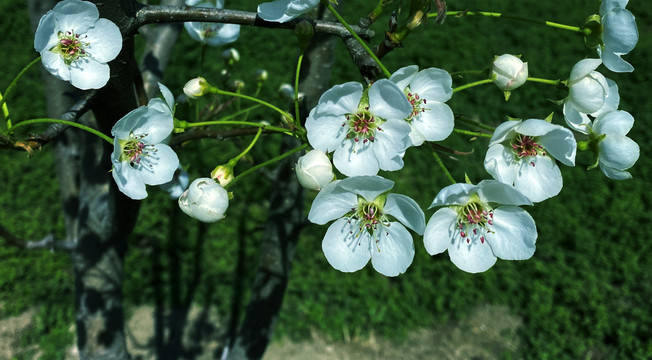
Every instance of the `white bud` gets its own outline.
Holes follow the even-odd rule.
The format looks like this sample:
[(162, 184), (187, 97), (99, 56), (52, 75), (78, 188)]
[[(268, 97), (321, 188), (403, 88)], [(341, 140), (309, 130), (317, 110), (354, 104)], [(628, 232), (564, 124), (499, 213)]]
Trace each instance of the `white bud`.
[(310, 151), (299, 159), (295, 167), (297, 178), (300, 184), (305, 188), (318, 191), (333, 181), (334, 175), (331, 162), (325, 153), (320, 150), (314, 150)]
[(516, 56), (507, 54), (496, 57), (493, 63), (492, 75), (493, 81), (501, 90), (506, 91), (514, 90), (524, 84), (528, 77), (528, 67), (527, 62), (524, 62)]
[(208, 92), (210, 86), (206, 80), (202, 77), (198, 77), (188, 81), (184, 86), (183, 90), (186, 96), (193, 99), (200, 97), (204, 95)]
[(232, 63), (239, 62), (240, 58), (239, 52), (234, 48), (230, 48), (228, 49), (227, 49), (222, 52), (222, 56), (224, 60), (232, 64)]
[(266, 70), (262, 69), (258, 69), (256, 72), (256, 80), (260, 82), (266, 81), (268, 78), (268, 73)]
[(225, 213), (228, 207), (229, 197), (226, 190), (211, 178), (198, 178), (191, 183), (188, 189), (183, 193), (179, 199), (179, 205), (182, 211), (188, 215), (198, 220), (205, 222), (217, 222), (225, 217)]
[(294, 90), (293, 86), (288, 83), (284, 83), (279, 87), (278, 91), (281, 96), (286, 99), (294, 101)]

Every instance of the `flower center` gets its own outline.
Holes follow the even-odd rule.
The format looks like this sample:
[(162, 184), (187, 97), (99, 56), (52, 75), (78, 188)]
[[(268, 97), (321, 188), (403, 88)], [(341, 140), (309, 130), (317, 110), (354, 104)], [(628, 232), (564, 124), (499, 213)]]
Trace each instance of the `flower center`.
[(493, 226), (493, 209), (477, 200), (473, 200), (458, 210), (458, 214), (457, 229), (461, 238), (466, 240), (467, 244), (478, 240), (482, 243), (485, 243), (487, 233), (495, 233), (491, 229)]
[(75, 34), (74, 29), (69, 31), (58, 33), (59, 42), (51, 50), (52, 52), (60, 54), (67, 66), (68, 65), (82, 57), (88, 56), (88, 53), (83, 49), (91, 44), (83, 41), (87, 36), (80, 36), (79, 34)]
[[(515, 155), (520, 159), (537, 156), (538, 155), (546, 156), (546, 152), (544, 148), (536, 142), (538, 140), (534, 137), (520, 134), (518, 134), (516, 138), (511, 142), (511, 146)], [(533, 167), (536, 164), (532, 161), (530, 163)]]
[(341, 125), (344, 127), (348, 125), (349, 129), (346, 138), (349, 139), (353, 139), (356, 143), (362, 140), (363, 145), (369, 141), (373, 142), (375, 138), (375, 131), (382, 131), (379, 125), (381, 121), (368, 111), (368, 106), (363, 111), (359, 111), (355, 114), (346, 115), (347, 121)]
[(221, 27), (221, 24), (206, 23), (202, 23), (202, 29), (201, 31), (203, 38), (211, 38), (216, 37)]
[(355, 222), (358, 227), (358, 231), (353, 235), (359, 239), (362, 233), (367, 232), (378, 244), (379, 240), (376, 232), (380, 226), (385, 227), (391, 226), (388, 218), (383, 214), (384, 196), (376, 198), (373, 202), (369, 202), (363, 198), (359, 196), (357, 206), (351, 209), (351, 213), (349, 213), (348, 220), (350, 222)]
[(417, 93), (413, 93), (408, 91), (406, 94), (408, 100), (411, 104), (413, 108), (411, 113), (409, 117), (406, 121), (410, 122), (428, 109), (421, 106), (426, 104), (426, 99), (420, 97)]
[(140, 140), (148, 135), (147, 134), (141, 135), (136, 135), (130, 134), (129, 139), (121, 140), (123, 139), (118, 140), (120, 145), (122, 149), (122, 153), (120, 157), (120, 161), (128, 161), (132, 167), (136, 166), (141, 165), (141, 160), (145, 157), (149, 156), (149, 152), (157, 152), (153, 145), (146, 144)]

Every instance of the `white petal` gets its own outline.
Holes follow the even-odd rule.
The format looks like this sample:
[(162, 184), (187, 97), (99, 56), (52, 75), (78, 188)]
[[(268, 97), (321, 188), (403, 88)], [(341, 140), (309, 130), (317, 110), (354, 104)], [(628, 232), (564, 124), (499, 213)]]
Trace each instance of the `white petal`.
[(376, 160), (376, 156), (369, 141), (365, 144), (361, 144), (362, 141), (356, 143), (352, 140), (348, 140), (341, 143), (340, 145), (333, 154), (333, 163), (338, 170), (347, 176), (374, 175), (378, 173), (379, 169), (378, 161)]
[(385, 213), (394, 217), (407, 227), (413, 230), (420, 235), (423, 234), (425, 227), (425, 216), (422, 210), (414, 200), (407, 196), (399, 194), (388, 194), (385, 205), (383, 209)]
[(418, 72), (418, 65), (410, 65), (399, 69), (390, 76), (389, 80), (397, 84), (397, 85), (402, 91), (409, 86), (412, 80)]
[(366, 200), (370, 202), (383, 193), (387, 192), (394, 186), (394, 182), (375, 175), (373, 176), (356, 176), (345, 179), (339, 182), (338, 186), (355, 194), (361, 195)]
[(412, 113), (412, 106), (403, 92), (396, 84), (387, 79), (382, 79), (373, 83), (369, 90), (369, 98), (370, 112), (375, 116), (381, 117), (386, 120), (404, 120)]
[(452, 79), (449, 73), (444, 70), (432, 67), (422, 70), (417, 75), (412, 81), (410, 85), (410, 90), (420, 95), (421, 98), (425, 98), (429, 102), (431, 101), (444, 102), (450, 99), (453, 93), (452, 86)]
[(585, 59), (578, 61), (574, 66), (571, 71), (570, 78), (571, 83), (579, 79), (586, 77), (600, 65), (602, 61), (599, 59)]
[(202, 35), (203, 23), (201, 22), (184, 22), (184, 27), (191, 38), (196, 41), (203, 43), (204, 39)]
[(353, 193), (345, 191), (338, 187), (338, 183), (342, 181), (334, 181), (322, 189), (318, 194), (312, 203), (310, 211), (308, 215), (308, 220), (314, 223), (322, 225), (330, 221), (341, 217), (353, 209), (357, 204), (357, 196)]
[(392, 222), (386, 227), (381, 227), (377, 229), (375, 233), (378, 237), (378, 243), (372, 243), (371, 254), (371, 261), (375, 270), (386, 276), (396, 276), (405, 272), (412, 262), (414, 257), (415, 251), (411, 235), (399, 222)]
[(473, 241), (468, 243), (459, 236), (453, 238), (454, 243), (448, 249), (449, 256), (452, 262), (461, 270), (471, 273), (477, 273), (486, 271), (494, 265), (497, 259), (493, 253), (490, 246), (487, 241), (483, 243), (479, 241)]
[(512, 186), (495, 180), (484, 180), (477, 184), (477, 193), (480, 199), (489, 203), (495, 203), (507, 205), (532, 205), (531, 200), (521, 193)]
[(600, 134), (625, 135), (632, 129), (634, 122), (634, 117), (626, 111), (620, 110), (603, 114), (595, 120), (595, 123), (593, 129), (595, 133)]
[(633, 177), (632, 176), (629, 172), (625, 171), (617, 170), (601, 164), (600, 168), (605, 175), (606, 176), (611, 179), (616, 180), (625, 180), (630, 179)]
[(511, 150), (511, 149), (501, 144), (497, 144), (489, 147), (484, 160), (484, 165), (485, 169), (494, 179), (507, 184), (513, 184), (515, 180), (519, 166), (519, 161), (515, 154)]
[[(160, 91), (163, 96), (169, 110), (171, 112), (174, 108), (175, 103), (173, 94), (172, 93), (166, 86), (159, 82), (158, 84)], [(152, 99), (149, 103), (150, 107), (152, 104)]]
[(621, 8), (617, 8), (610, 11), (602, 17), (603, 37), (604, 44), (612, 51), (617, 54), (626, 54), (633, 50), (637, 43), (639, 36), (634, 15), (628, 10)]
[(60, 55), (46, 50), (41, 53), (42, 61), (43, 66), (53, 75), (58, 78), (65, 81), (70, 81), (70, 68), (65, 63)]
[(454, 231), (457, 225), (456, 224), (458, 214), (450, 208), (444, 207), (435, 212), (429, 220), (425, 229), (424, 236), (424, 245), (427, 252), (431, 255), (436, 255), (443, 252), (454, 245)]
[(555, 129), (540, 137), (538, 141), (539, 145), (543, 146), (547, 153), (567, 166), (574, 166), (577, 147), (576, 141), (571, 131), (563, 127), (554, 124)]
[(109, 67), (107, 64), (98, 62), (90, 58), (81, 58), (72, 63), (70, 67), (70, 81), (72, 85), (81, 90), (96, 89), (102, 88), (108, 82), (110, 75)]
[(240, 32), (240, 25), (234, 24), (224, 24), (218, 30), (216, 35), (205, 39), (207, 45), (213, 46), (219, 46), (232, 43), (238, 39)]
[(510, 140), (516, 136), (514, 130), (518, 126), (523, 122), (519, 120), (509, 120), (511, 121), (506, 121), (499, 125), (495, 130), (490, 140), (489, 145), (490, 147), (496, 144), (501, 143), (510, 138)]
[(599, 161), (601, 166), (604, 166), (618, 170), (626, 170), (633, 166), (640, 156), (640, 149), (637, 143), (625, 136), (619, 135), (608, 135), (598, 144), (599, 152)]
[(629, 1), (630, 0), (602, 0), (600, 10), (599, 12), (602, 16), (606, 14), (611, 10), (615, 8), (625, 8)]
[(562, 127), (550, 123), (544, 120), (538, 119), (528, 119), (524, 121), (514, 129), (517, 133), (530, 136), (542, 136), (547, 134)]
[(122, 36), (118, 27), (114, 23), (109, 20), (101, 18), (97, 21), (94, 27), (88, 30), (85, 35), (87, 36), (86, 41), (90, 44), (87, 49), (87, 50), (94, 59), (102, 63), (106, 63), (116, 58), (122, 48)]
[(58, 40), (57, 34), (59, 30), (55, 29), (56, 24), (56, 20), (53, 11), (49, 11), (40, 19), (35, 33), (34, 46), (36, 51), (39, 52), (48, 51), (57, 44)]
[(356, 112), (362, 96), (363, 90), (362, 84), (355, 82), (349, 82), (334, 86), (328, 90), (320, 97), (315, 115), (317, 116), (321, 114), (332, 115), (341, 115), (352, 114)]
[(578, 110), (574, 108), (570, 102), (566, 101), (563, 106), (563, 112), (566, 123), (569, 127), (578, 132), (585, 134), (589, 134), (588, 128), (591, 124), (591, 121), (587, 114), (579, 112)]
[(587, 76), (571, 84), (569, 88), (569, 96), (568, 101), (572, 102), (574, 107), (581, 112), (588, 113), (592, 113), (599, 110), (604, 105), (608, 87), (604, 76), (594, 71), (593, 76)]
[(262, 19), (266, 21), (275, 22), (286, 22), (294, 18), (294, 17), (286, 15), (285, 13), (290, 4), (292, 0), (275, 0), (277, 1), (268, 2), (258, 5), (257, 12), (258, 16)]
[(452, 133), (454, 126), (454, 114), (448, 105), (438, 102), (430, 101), (424, 106), (428, 109), (416, 118), (412, 120), (411, 124), (412, 128), (422, 134), (425, 139), (429, 141), (441, 141), (447, 138)]
[[(556, 195), (561, 191), (563, 184), (561, 173), (553, 158), (546, 156), (535, 156), (520, 161), (520, 166), (516, 177), (514, 181), (515, 188), (532, 200), (532, 202), (539, 202)], [(533, 166), (530, 162), (535, 163)]]
[(305, 125), (307, 132), (307, 136), (311, 146), (324, 152), (327, 153), (331, 152), (340, 147), (345, 140), (348, 129), (348, 125), (346, 125), (346, 119), (343, 115), (335, 116), (321, 115), (315, 114), (315, 109), (313, 109), (307, 119)]
[(118, 139), (128, 139), (130, 134), (134, 131), (134, 126), (140, 126), (138, 123), (139, 119), (144, 119), (148, 111), (147, 106), (141, 106), (136, 109), (132, 110), (115, 123), (112, 129), (111, 134)]
[(68, 0), (57, 3), (53, 9), (59, 26), (59, 30), (64, 31), (70, 31), (72, 30), (77, 34), (85, 33), (88, 29), (92, 27), (99, 18), (99, 12), (95, 4), (87, 1), (73, 0)]
[(596, 112), (590, 114), (594, 117), (597, 117), (607, 112), (615, 111), (619, 106), (620, 98), (617, 84), (613, 80), (606, 78), (607, 83), (608, 85), (608, 89), (607, 94), (605, 98), (605, 102), (602, 108)]
[(599, 55), (603, 61), (605, 66), (610, 70), (617, 73), (632, 72), (634, 71), (634, 67), (629, 63), (621, 58), (621, 56), (615, 53), (607, 47), (602, 50), (599, 46), (597, 49)]
[(137, 136), (144, 136), (141, 141), (151, 144), (155, 144), (161, 142), (169, 136), (173, 128), (173, 119), (168, 107), (160, 98), (155, 98), (150, 100), (148, 106), (146, 107), (147, 111), (142, 117), (136, 118), (132, 115), (130, 118), (132, 132)]
[(358, 230), (356, 223), (351, 223), (346, 219), (339, 219), (330, 226), (327, 231), (322, 242), (322, 249), (327, 260), (335, 269), (345, 272), (354, 272), (363, 268), (368, 262), (371, 257), (371, 242), (368, 232), (362, 231), (358, 237)]
[(177, 155), (168, 145), (162, 144), (153, 145), (154, 151), (148, 151), (144, 157), (141, 157), (141, 161), (139, 165), (135, 166), (136, 170), (138, 171), (143, 182), (148, 185), (157, 185), (164, 184), (171, 181), (177, 168), (178, 168), (179, 162)]
[(319, 4), (320, 0), (294, 0), (290, 2), (290, 3), (286, 11), (286, 14), (294, 18), (299, 16), (309, 11), (313, 8)]
[(449, 185), (440, 190), (433, 201), (429, 207), (429, 209), (437, 206), (450, 205), (462, 205), (466, 204), (469, 200), (471, 195), (477, 191), (477, 186), (471, 184), (463, 183), (458, 183)]
[(403, 162), (402, 158), (406, 148), (411, 144), (409, 136), (410, 131), (410, 127), (405, 121), (388, 121), (381, 125), (382, 131), (377, 131), (373, 145), (373, 150), (376, 159), (379, 165), (380, 169), (388, 171), (394, 171), (403, 168)]
[(491, 246), (494, 255), (503, 260), (523, 260), (528, 259), (535, 253), (535, 244), (537, 237), (537, 232), (534, 220), (527, 212), (518, 207), (512, 206), (502, 206), (494, 210), (493, 230), (495, 234), (487, 234), (486, 240)]
[(128, 163), (113, 160), (113, 166), (112, 175), (120, 191), (132, 199), (138, 200), (146, 198), (147, 196), (146, 188), (137, 171), (131, 167)]

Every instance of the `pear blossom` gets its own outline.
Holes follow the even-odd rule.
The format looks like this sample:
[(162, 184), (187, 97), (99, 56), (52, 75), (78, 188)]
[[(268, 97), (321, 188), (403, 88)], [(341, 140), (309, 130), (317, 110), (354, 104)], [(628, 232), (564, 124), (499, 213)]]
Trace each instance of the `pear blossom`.
[(322, 95), (316, 107), (312, 109), (306, 121), (307, 138), (312, 147), (327, 153), (333, 152), (333, 163), (338, 170), (347, 176), (368, 175), (375, 175), (379, 170), (394, 171), (403, 167), (403, 153), (412, 144), (409, 135), (411, 131), (410, 125), (404, 120), (412, 115), (413, 107), (401, 89), (393, 82), (387, 79), (375, 81), (366, 91), (358, 82), (350, 82), (334, 86)]
[(504, 91), (511, 91), (521, 86), (526, 82), (528, 75), (528, 66), (527, 62), (523, 62), (519, 57), (509, 54), (503, 54), (503, 55), (496, 57), (492, 65), (492, 81), (496, 84), (498, 88)]
[(594, 70), (601, 64), (601, 59), (585, 59), (580, 61), (573, 67), (568, 83), (569, 91), (569, 95), (564, 101), (563, 111), (566, 123), (570, 127), (574, 130), (584, 134), (588, 134), (588, 130), (587, 125), (591, 125), (591, 119), (588, 115), (594, 118), (604, 113), (618, 109), (620, 99), (617, 84), (613, 81), (605, 77), (600, 73)]
[(277, 0), (260, 4), (257, 9), (258, 16), (265, 21), (283, 23), (291, 20), (301, 15), (310, 11), (320, 4), (320, 0)]
[(205, 78), (201, 77), (197, 77), (190, 80), (185, 84), (183, 89), (184, 93), (188, 98), (195, 99), (204, 95), (208, 93), (210, 88), (210, 85)]
[(494, 179), (513, 186), (534, 202), (539, 202), (556, 195), (561, 191), (563, 184), (561, 173), (554, 159), (556, 159), (569, 166), (574, 166), (577, 144), (571, 131), (561, 126), (552, 124), (544, 120), (534, 119), (529, 119), (524, 121), (507, 121), (497, 127), (490, 141), (488, 150), (484, 160), (484, 167)]
[(637, 143), (625, 135), (632, 129), (634, 121), (632, 115), (625, 111), (613, 111), (601, 115), (595, 120), (592, 130), (597, 146), (594, 150), (598, 158), (598, 163), (603, 173), (609, 178), (616, 180), (622, 180), (631, 178), (631, 174), (625, 170), (633, 166), (638, 159), (640, 154), (640, 149)]
[(233, 166), (228, 163), (223, 165), (218, 165), (211, 173), (211, 178), (218, 182), (223, 188), (230, 183), (235, 179)]
[(300, 184), (307, 189), (319, 191), (332, 181), (333, 181), (335, 177), (330, 160), (324, 152), (320, 150), (314, 149), (301, 157), (299, 159), (295, 167), (297, 178)]
[(388, 193), (395, 183), (379, 176), (358, 176), (332, 182), (322, 189), (313, 202), (308, 218), (311, 222), (322, 225), (335, 220), (328, 229), (321, 244), (326, 259), (334, 268), (343, 272), (354, 272), (361, 269), (371, 260), (374, 269), (385, 276), (396, 276), (405, 272), (412, 262), (415, 252), (412, 237), (406, 226), (421, 235), (425, 227), (425, 217), (416, 202), (407, 196)]
[(512, 187), (494, 180), (484, 180), (476, 185), (459, 183), (448, 186), (441, 190), (432, 202), (430, 208), (444, 206), (435, 212), (429, 220), (424, 233), (424, 244), (427, 252), (433, 256), (447, 250), (451, 261), (461, 270), (472, 273), (484, 272), (493, 266), (498, 258), (505, 260), (527, 260), (534, 254), (537, 232), (534, 220), (520, 205), (533, 205), (529, 199)]
[(602, 43), (597, 48), (598, 54), (608, 69), (615, 72), (631, 72), (635, 69), (631, 64), (621, 58), (622, 55), (625, 55), (632, 51), (637, 44), (639, 35), (634, 15), (625, 8), (629, 0), (602, 0), (600, 11), (602, 30)]
[(119, 29), (114, 23), (107, 19), (99, 18), (99, 12), (95, 4), (87, 1), (75, 0), (65, 0), (58, 3), (40, 19), (35, 35), (34, 44), (36, 51), (40, 53), (43, 66), (53, 75), (61, 80), (68, 81), (75, 87), (83, 90), (92, 89), (98, 89), (106, 85), (110, 76), (110, 70), (107, 63), (116, 58), (122, 48), (122, 37)]
[[(219, 46), (235, 42), (238, 39), (240, 31), (240, 25), (234, 24), (228, 24), (205, 22), (185, 22), (184, 27), (192, 39), (210, 46)], [(201, 0), (186, 0), (186, 5), (191, 6), (222, 9), (224, 6), (224, 0), (208, 1), (199, 2)]]
[(210, 178), (198, 178), (192, 182), (187, 190), (179, 198), (178, 202), (182, 211), (188, 215), (200, 221), (210, 223), (219, 221), (225, 217), (225, 213), (228, 208), (229, 202), (229, 196), (227, 191), (215, 181)]
[(151, 99), (147, 106), (142, 106), (128, 113), (117, 122), (112, 129), (111, 133), (114, 137), (114, 150), (111, 155), (111, 159), (113, 166), (112, 175), (118, 186), (119, 190), (129, 197), (138, 200), (145, 198), (147, 194), (145, 185), (160, 185), (170, 182), (179, 165), (179, 161), (175, 152), (167, 145), (163, 143), (173, 130), (173, 116), (174, 100), (171, 92), (163, 85), (159, 83), (160, 89), (166, 101), (159, 98)]
[(409, 135), (413, 146), (419, 146), (425, 141), (440, 141), (445, 139), (452, 133), (454, 125), (454, 115), (449, 106), (444, 103), (452, 97), (452, 79), (447, 71), (433, 67), (419, 71), (418, 66), (412, 65), (398, 70), (388, 79), (397, 84), (399, 88), (403, 90), (412, 107), (412, 113), (405, 119), (412, 128)]

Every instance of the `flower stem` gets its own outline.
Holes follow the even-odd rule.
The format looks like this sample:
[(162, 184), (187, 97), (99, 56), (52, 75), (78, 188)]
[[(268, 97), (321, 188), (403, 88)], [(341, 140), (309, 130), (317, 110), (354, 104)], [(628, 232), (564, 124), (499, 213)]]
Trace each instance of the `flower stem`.
[(445, 175), (451, 183), (452, 184), (456, 184), (456, 182), (444, 164), (439, 156), (436, 152), (437, 151), (433, 151), (432, 154), (440, 168)]
[(296, 135), (289, 130), (284, 128), (259, 123), (242, 121), (228, 121), (222, 120), (199, 122), (189, 122), (179, 120), (181, 121), (176, 121), (176, 125), (181, 128), (196, 127), (204, 126), (223, 125), (241, 125), (261, 128), (261, 129), (265, 130), (269, 130), (277, 132), (296, 137)]
[(481, 80), (470, 83), (465, 84), (460, 86), (453, 89), (453, 93), (455, 93), (472, 87), (489, 83), (493, 82), (492, 81), (491, 79), (484, 79), (482, 80)]
[(270, 165), (283, 159), (293, 154), (303, 150), (309, 146), (308, 144), (304, 144), (300, 146), (287, 152), (248, 169), (239, 175), (234, 178), (231, 182), (223, 188), (227, 189), (237, 182), (237, 181), (251, 173), (263, 167)]
[[(469, 16), (483, 16), (488, 17), (503, 18), (520, 21), (533, 23), (547, 26), (560, 29), (579, 33), (584, 34), (583, 30), (577, 26), (573, 26), (542, 20), (533, 19), (525, 18), (517, 16), (507, 15), (495, 12), (469, 11), (449, 11), (445, 14), (448, 16), (454, 16), (458, 17)], [(433, 17), (438, 14), (429, 14), (428, 17)]]
[(250, 151), (258, 140), (261, 134), (262, 134), (263, 128), (261, 128), (263, 127), (259, 128), (253, 140), (252, 141), (245, 150), (235, 157), (230, 160), (229, 161), (229, 165), (234, 166), (235, 166), (240, 159)]
[(23, 74), (39, 61), (41, 60), (41, 57), (39, 56), (23, 68), (18, 74), (12, 81), (4, 93), (4, 97), (0, 96), (0, 105), (4, 105), (8, 96), (16, 85), (17, 82)]
[(215, 94), (231, 96), (241, 98), (255, 102), (270, 108), (276, 111), (286, 118), (290, 119), (294, 118), (290, 114), (271, 104), (265, 101), (261, 100), (257, 98), (242, 94), (221, 90), (215, 87), (211, 87), (210, 91)]
[(453, 72), (450, 73), (451, 77), (468, 74), (475, 75), (481, 75), (487, 73), (488, 70), (486, 69), (484, 70), (468, 70)]
[(382, 63), (380, 60), (371, 49), (358, 35), (351, 27), (333, 7), (330, 2), (324, 1), (328, 9), (337, 19), (349, 32), (367, 52), (371, 56), (381, 69), (385, 76), (388, 78), (392, 75), (391, 74)]
[(299, 79), (301, 66), (304, 54), (303, 50), (299, 56), (298, 60), (295, 74), (294, 93), (294, 99), (295, 121), (295, 126), (301, 129), (300, 121), (299, 102), (298, 95)]
[(495, 128), (489, 125), (484, 124), (474, 120), (472, 120), (464, 116), (457, 116), (456, 115), (455, 120), (460, 121), (473, 126), (493, 132), (494, 130), (495, 132)]
[(475, 132), (466, 130), (458, 129), (453, 129), (454, 132), (466, 135), (481, 137), (486, 137), (491, 138), (492, 136), (492, 134), (488, 134), (479, 132)]
[(526, 81), (537, 82), (552, 85), (559, 87), (563, 87), (564, 86), (562, 81), (560, 80), (554, 80), (539, 78), (532, 77), (528, 77)]
[(22, 121), (14, 125), (8, 129), (8, 133), (12, 133), (17, 128), (31, 124), (42, 123), (58, 123), (78, 128), (93, 134), (101, 138), (106, 141), (112, 145), (114, 143), (113, 139), (97, 130), (81, 124), (75, 122), (58, 119), (42, 118), (33, 119)]

